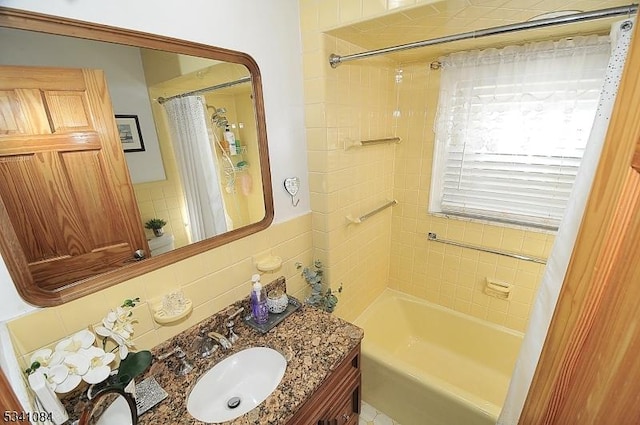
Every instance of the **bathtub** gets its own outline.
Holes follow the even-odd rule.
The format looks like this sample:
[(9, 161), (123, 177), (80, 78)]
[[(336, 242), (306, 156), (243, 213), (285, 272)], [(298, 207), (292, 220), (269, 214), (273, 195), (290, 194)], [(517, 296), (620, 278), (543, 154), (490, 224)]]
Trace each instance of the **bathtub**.
[(366, 331), (362, 346), (362, 399), (404, 425), (491, 425), (495, 424), (503, 402), (523, 334), (454, 311), (387, 288), (354, 322)]

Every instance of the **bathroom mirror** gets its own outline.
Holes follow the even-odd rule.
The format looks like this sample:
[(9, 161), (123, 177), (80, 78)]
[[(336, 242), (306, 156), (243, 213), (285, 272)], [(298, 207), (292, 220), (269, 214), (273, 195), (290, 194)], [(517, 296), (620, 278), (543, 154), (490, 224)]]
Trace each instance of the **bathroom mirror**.
[[(33, 305), (46, 306), (61, 304), (249, 235), (268, 227), (273, 218), (273, 204), (260, 71), (254, 60), (244, 53), (160, 36), (0, 7), (0, 43), (6, 43), (0, 65), (13, 65), (104, 69), (119, 140), (111, 140), (123, 149), (128, 169), (130, 191), (135, 194), (136, 223), (117, 223), (111, 227), (128, 227), (144, 236), (142, 243), (121, 252), (116, 260), (103, 260), (104, 267), (96, 267), (83, 274), (74, 267), (43, 283), (33, 271), (32, 260), (25, 255), (24, 243), (14, 235), (19, 226), (36, 233), (43, 224), (24, 222), (17, 226), (7, 211), (11, 207), (0, 201), (0, 251), (20, 295)], [(184, 159), (194, 152), (177, 152), (193, 146), (193, 139), (188, 135), (197, 126), (200, 138), (205, 131), (208, 142), (209, 162), (216, 168), (204, 178), (191, 174), (194, 166)], [(218, 192), (216, 208), (204, 208), (189, 200), (198, 198), (197, 190), (182, 184), (190, 179), (212, 181)], [(183, 116), (185, 99), (198, 100), (200, 109), (186, 124)], [(166, 222), (163, 235), (157, 237), (143, 225), (154, 217)], [(197, 221), (201, 215), (211, 215), (217, 226), (198, 226)], [(21, 43), (25, 61), (6, 53)], [(146, 258), (140, 259), (136, 249), (144, 249)], [(0, 151), (0, 160), (7, 160)], [(55, 58), (47, 63), (47, 56)]]
[(88, 402), (79, 419), (78, 425), (136, 425), (138, 421), (136, 402), (135, 398), (130, 394), (120, 389), (112, 388), (104, 391), (97, 394)]

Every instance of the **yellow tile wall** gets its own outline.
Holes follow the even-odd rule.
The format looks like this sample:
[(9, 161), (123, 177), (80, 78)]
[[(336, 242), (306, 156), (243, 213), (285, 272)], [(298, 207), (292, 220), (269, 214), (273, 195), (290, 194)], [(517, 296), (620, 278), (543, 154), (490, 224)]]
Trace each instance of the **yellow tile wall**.
[[(138, 349), (149, 349), (199, 322), (249, 294), (251, 274), (256, 273), (252, 256), (271, 254), (283, 257), (283, 266), (275, 272), (263, 274), (262, 281), (266, 283), (282, 275), (287, 278), (288, 292), (299, 299), (306, 298), (308, 287), (295, 266), (296, 262), (310, 264), (312, 257), (311, 213), (286, 222), (273, 225), (266, 230), (117, 285), (107, 289), (60, 306), (40, 309), (11, 321), (8, 325), (19, 360), (27, 366), (31, 353), (40, 348), (55, 345), (58, 341), (88, 326), (99, 323), (111, 307), (115, 308), (128, 298), (141, 297), (141, 302), (135, 309), (134, 314), (136, 319), (134, 341)], [(193, 312), (180, 323), (162, 326), (153, 321), (153, 306), (164, 294), (180, 288), (194, 303)]]
[(313, 233), (314, 257), (323, 261), (326, 267), (327, 280), (335, 290), (342, 283), (345, 288), (335, 313), (348, 320), (356, 318), (388, 284), (391, 247), (391, 209), (387, 210), (358, 225), (348, 225), (347, 215), (358, 217), (391, 200), (393, 196), (393, 170), (396, 145), (389, 145), (345, 150), (345, 146), (356, 141), (394, 136), (396, 123), (392, 117), (396, 96), (394, 84), (395, 66), (387, 59), (379, 59), (342, 66), (334, 70), (329, 67), (327, 59), (330, 53), (346, 54), (362, 51), (360, 47), (328, 35), (324, 32), (337, 26), (359, 22), (385, 13), (431, 2), (417, 0), (397, 1), (375, 0), (300, 0), (300, 16), (302, 36), (305, 106), (311, 207), (313, 212)]
[[(168, 222), (164, 229), (165, 231), (174, 235), (176, 248), (184, 246), (188, 244), (188, 239), (185, 227), (183, 200), (179, 183), (174, 179), (169, 179), (162, 181), (143, 183), (134, 185), (134, 189), (137, 202), (143, 224), (151, 218), (161, 218)], [(148, 240), (154, 237), (152, 230), (144, 229)]]
[[(395, 131), (392, 110), (395, 95), (392, 80), (394, 71), (387, 60), (380, 60), (366, 65), (343, 67), (333, 70), (328, 69), (326, 58), (333, 52), (348, 53), (360, 50), (360, 48), (319, 32), (318, 22), (325, 18), (323, 10), (334, 5), (325, 2), (310, 15), (302, 18), (303, 25), (305, 104), (305, 114), (308, 149), (308, 159), (314, 250), (314, 257), (323, 261), (328, 281), (334, 290), (343, 283), (343, 291), (336, 313), (347, 320), (356, 318), (376, 296), (386, 287), (389, 268), (391, 211), (387, 210), (358, 225), (348, 223), (347, 216), (358, 217), (392, 200), (394, 145), (346, 148), (356, 141), (394, 136)], [(349, 9), (350, 16), (354, 10)]]
[[(402, 67), (402, 82), (397, 84), (399, 117), (398, 122), (398, 133), (405, 141), (396, 149), (394, 184), (394, 194), (400, 204), (393, 212), (391, 262), (389, 286), (464, 313), (521, 331), (525, 330), (533, 298), (544, 269), (544, 265), (428, 241), (426, 235), (432, 231), (440, 237), (479, 246), (539, 257), (547, 257), (555, 236), (547, 233), (435, 216), (427, 213), (430, 187), (434, 140), (433, 123), (437, 106), (440, 71), (431, 71), (427, 62)], [(484, 288), (487, 277), (514, 285), (510, 300), (502, 300), (485, 295)]]
[[(432, 127), (439, 87), (438, 72), (428, 72), (428, 63), (400, 66), (383, 57), (346, 63), (333, 70), (327, 65), (329, 53), (346, 54), (367, 50), (326, 34), (330, 30), (351, 25), (376, 25), (369, 20), (400, 11), (411, 13), (411, 9), (435, 2), (412, 0), (299, 0), (303, 48), (305, 107), (315, 256), (327, 260), (330, 282), (344, 282), (345, 292), (336, 312), (347, 319), (355, 318), (381, 290), (389, 286), (471, 315), (519, 330), (524, 330), (543, 266), (490, 254), (428, 242), (425, 235), (431, 231), (444, 238), (538, 256), (548, 256), (554, 236), (544, 233), (427, 215), (433, 143)], [(362, 138), (395, 136), (403, 138), (401, 145), (344, 151), (345, 142)], [(366, 212), (392, 198), (398, 199), (399, 205), (358, 226), (347, 226), (343, 217)], [(489, 297), (482, 292), (486, 276), (514, 284), (511, 300), (505, 301)], [(403, 69), (403, 83), (395, 84), (396, 69)], [(397, 121), (391, 118), (395, 108), (401, 113)]]

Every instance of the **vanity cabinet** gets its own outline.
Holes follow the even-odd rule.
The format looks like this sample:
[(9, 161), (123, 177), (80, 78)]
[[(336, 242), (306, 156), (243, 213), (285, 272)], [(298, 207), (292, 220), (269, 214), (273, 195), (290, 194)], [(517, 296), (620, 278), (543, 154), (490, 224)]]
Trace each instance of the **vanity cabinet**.
[(343, 361), (323, 382), (319, 388), (286, 425), (357, 425), (361, 401), (360, 344), (358, 344), (346, 357)]

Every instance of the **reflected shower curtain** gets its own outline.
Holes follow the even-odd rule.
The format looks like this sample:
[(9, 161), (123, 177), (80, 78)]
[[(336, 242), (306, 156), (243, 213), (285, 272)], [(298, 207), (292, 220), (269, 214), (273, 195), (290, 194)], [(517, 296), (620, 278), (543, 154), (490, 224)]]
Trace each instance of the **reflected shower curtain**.
[(632, 34), (633, 18), (613, 24), (611, 31), (612, 56), (609, 61), (600, 100), (592, 129), (566, 210), (553, 245), (533, 307), (525, 337), (514, 370), (505, 402), (497, 423), (499, 425), (514, 425), (518, 422), (541, 352), (542, 348), (569, 262), (592, 184), (608, 126)]
[(191, 242), (197, 242), (227, 231), (224, 206), (214, 154), (207, 130), (207, 118), (202, 95), (170, 99), (164, 104), (168, 117), (168, 121), (179, 173), (184, 189), (188, 212)]

